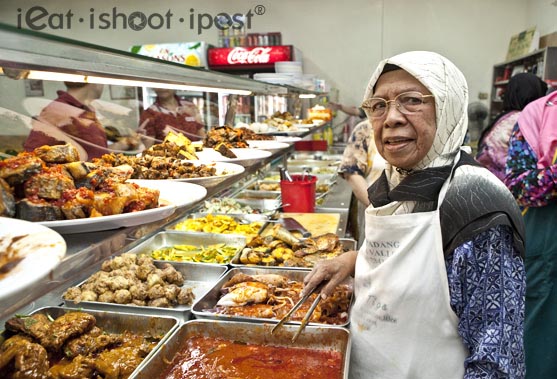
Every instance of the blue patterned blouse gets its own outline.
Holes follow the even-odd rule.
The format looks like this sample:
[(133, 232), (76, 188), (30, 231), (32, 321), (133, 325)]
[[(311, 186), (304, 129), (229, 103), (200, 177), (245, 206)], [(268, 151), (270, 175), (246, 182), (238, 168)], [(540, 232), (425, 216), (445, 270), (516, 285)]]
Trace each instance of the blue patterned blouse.
[(470, 353), (465, 362), (465, 372), (464, 379), (524, 378), (525, 373), (523, 339), (524, 300), (526, 284), (523, 262), (513, 245), (513, 237), (511, 227), (499, 225), (475, 236), (473, 240), (462, 244), (445, 258), (448, 276), (451, 305), (459, 319), (459, 333)]

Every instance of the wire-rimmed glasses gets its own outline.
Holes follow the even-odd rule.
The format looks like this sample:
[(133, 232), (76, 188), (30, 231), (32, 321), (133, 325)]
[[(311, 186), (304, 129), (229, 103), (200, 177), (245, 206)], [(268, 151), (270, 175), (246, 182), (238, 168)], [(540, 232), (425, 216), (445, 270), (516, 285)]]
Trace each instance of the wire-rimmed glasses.
[(399, 111), (404, 114), (411, 114), (419, 112), (423, 109), (423, 104), (425, 103), (424, 98), (434, 97), (434, 95), (425, 95), (416, 91), (409, 92), (405, 92), (398, 95), (393, 100), (387, 100), (378, 97), (374, 97), (367, 99), (362, 103), (361, 107), (369, 118), (373, 119), (382, 117), (387, 114), (389, 103), (394, 103)]

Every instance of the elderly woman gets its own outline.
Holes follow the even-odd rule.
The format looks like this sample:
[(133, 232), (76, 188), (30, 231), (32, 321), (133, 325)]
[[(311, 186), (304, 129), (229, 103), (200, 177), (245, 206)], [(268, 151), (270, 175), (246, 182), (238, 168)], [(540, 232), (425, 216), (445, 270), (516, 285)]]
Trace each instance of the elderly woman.
[(368, 190), (371, 205), (366, 210), (366, 239), (360, 250), (346, 253), (333, 260), (323, 261), (306, 277), (304, 291), (309, 292), (322, 284), (321, 297), (327, 297), (338, 283), (353, 275), (355, 300), (351, 313), (352, 344), (350, 370), (351, 378), (520, 378), (524, 376), (523, 328), (525, 281), (522, 254), (524, 228), (519, 210), (512, 196), (502, 182), (459, 149), (466, 134), (468, 90), (464, 75), (446, 58), (432, 52), (408, 52), (382, 61), (372, 76), (365, 95), (363, 106), (372, 125), (378, 152), (387, 162), (383, 174)]

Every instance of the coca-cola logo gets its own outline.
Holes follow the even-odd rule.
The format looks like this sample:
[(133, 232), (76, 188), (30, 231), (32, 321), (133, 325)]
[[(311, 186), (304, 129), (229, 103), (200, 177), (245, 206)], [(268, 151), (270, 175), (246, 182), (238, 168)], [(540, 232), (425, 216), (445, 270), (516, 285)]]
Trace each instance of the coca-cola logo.
[(256, 47), (251, 50), (246, 50), (245, 48), (237, 47), (230, 51), (227, 57), (227, 62), (230, 64), (262, 64), (270, 62), (270, 53), (273, 49), (270, 47)]

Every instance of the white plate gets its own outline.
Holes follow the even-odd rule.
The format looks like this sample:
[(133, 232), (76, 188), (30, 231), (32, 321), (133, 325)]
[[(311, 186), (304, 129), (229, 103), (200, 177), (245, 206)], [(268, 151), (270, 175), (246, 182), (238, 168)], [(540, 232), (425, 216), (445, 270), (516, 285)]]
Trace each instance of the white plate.
[[(17, 219), (0, 217), (0, 250), (5, 251), (9, 246), (19, 252), (17, 256), (24, 257), (19, 263), (6, 273), (0, 275), (0, 301), (32, 285), (47, 276), (59, 263), (66, 254), (66, 244), (61, 235), (54, 231), (36, 223)], [(13, 237), (26, 235), (27, 236), (14, 242)]]
[(245, 148), (234, 148), (230, 149), (238, 158), (228, 158), (222, 155), (214, 149), (210, 148), (204, 148), (203, 151), (197, 152), (196, 153), (200, 161), (228, 162), (235, 163), (239, 164), (243, 166), (249, 166), (255, 163), (260, 160), (268, 157), (272, 155), (272, 153), (268, 151), (264, 150)]
[(207, 190), (203, 187), (199, 185), (190, 183), (183, 183), (167, 180), (129, 180), (141, 186), (160, 190), (159, 202), (162, 205), (157, 208), (134, 212), (105, 216), (71, 220), (47, 221), (39, 222), (39, 224), (49, 227), (63, 234), (68, 234), (108, 230), (139, 225), (163, 219), (173, 214), (177, 208), (191, 204), (201, 200), (206, 196)]
[(296, 130), (291, 130), (283, 131), (275, 129), (269, 129), (268, 131), (264, 132), (260, 132), (257, 134), (284, 136), (296, 136), (304, 134), (309, 132), (310, 128), (299, 128)]
[(289, 147), (290, 145), (286, 143), (269, 140), (248, 140), (247, 142), (250, 148), (259, 149), (270, 151), (274, 151), (284, 149)]
[(230, 177), (238, 175), (244, 172), (245, 168), (241, 165), (233, 163), (219, 162), (205, 161), (193, 160), (191, 161), (186, 161), (192, 163), (195, 165), (199, 165), (203, 164), (209, 166), (215, 167), (216, 171), (216, 175), (209, 177), (190, 178), (176, 179), (169, 179), (169, 181), (173, 181), (193, 183), (200, 185), (207, 188), (211, 187), (221, 182)]
[(275, 140), (279, 142), (289, 143), (293, 143), (299, 141), (303, 140), (302, 139), (301, 137), (291, 136), (275, 136)]

